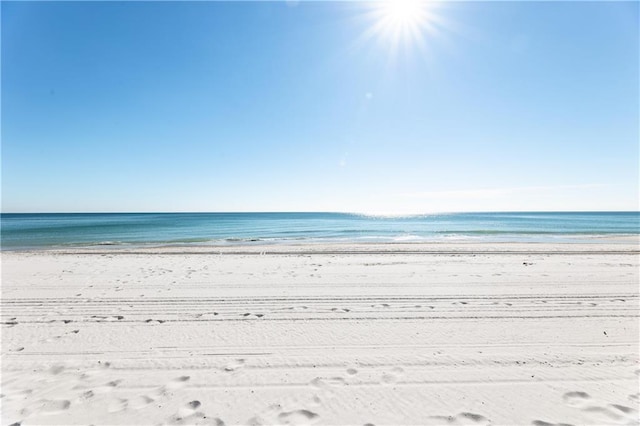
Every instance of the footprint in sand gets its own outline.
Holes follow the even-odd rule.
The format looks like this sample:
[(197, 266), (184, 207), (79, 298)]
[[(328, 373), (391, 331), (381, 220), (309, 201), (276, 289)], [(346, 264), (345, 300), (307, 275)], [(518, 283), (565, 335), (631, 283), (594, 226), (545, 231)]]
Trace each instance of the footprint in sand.
[[(639, 419), (638, 414), (639, 414), (637, 409), (625, 406), (618, 404), (609, 404), (608, 409), (615, 414), (621, 415), (624, 419), (629, 421), (628, 425), (629, 424), (637, 424)], [(631, 423), (635, 421), (637, 423)]]
[(316, 377), (315, 379), (311, 380), (310, 384), (315, 387), (325, 389), (329, 388), (333, 386), (341, 386), (346, 385), (345, 379), (341, 377), (337, 377), (325, 378)]
[(278, 415), (278, 421), (283, 424), (290, 425), (305, 425), (310, 424), (316, 421), (319, 417), (319, 415), (309, 410), (305, 409), (300, 409), (287, 412), (283, 412)]
[(312, 398), (312, 402), (311, 405), (314, 406), (318, 406), (322, 404), (322, 400), (318, 395), (314, 395)]
[(455, 416), (456, 423), (460, 425), (490, 425), (491, 421), (482, 415), (468, 412), (462, 412)]
[(108, 318), (107, 316), (97, 315), (92, 315), (91, 318), (99, 321), (102, 320), (104, 320)]
[(382, 375), (382, 379), (381, 379), (384, 384), (391, 384), (397, 382), (397, 381), (404, 372), (404, 370), (400, 367), (395, 367), (389, 372), (387, 372)]
[(185, 386), (186, 382), (190, 380), (190, 376), (180, 376), (171, 380), (166, 386), (169, 389), (177, 389), (181, 388)]
[(245, 360), (243, 359), (236, 359), (225, 366), (224, 369), (225, 372), (232, 372), (237, 370), (241, 368), (245, 365)]
[(582, 408), (583, 411), (591, 415), (598, 421), (604, 423), (609, 423), (612, 421), (619, 421), (623, 419), (624, 415), (621, 413), (613, 410), (606, 407), (598, 406), (587, 406)]
[(78, 396), (77, 400), (81, 402), (83, 402), (94, 397), (95, 395), (95, 393), (91, 390), (87, 390)]
[(151, 393), (153, 397), (162, 397), (167, 396), (168, 391), (176, 390), (185, 386), (186, 382), (190, 380), (190, 376), (181, 376), (176, 378), (175, 378), (170, 381), (165, 385), (161, 386)]
[(170, 418), (168, 424), (173, 425), (200, 425), (221, 426), (225, 426), (225, 423), (221, 419), (213, 417), (208, 417), (204, 412), (197, 411), (187, 416), (176, 415)]
[(43, 415), (52, 415), (61, 413), (67, 411), (71, 405), (71, 402), (68, 400), (48, 400), (44, 399), (36, 402), (32, 408), (31, 406), (31, 412)]
[(186, 418), (196, 413), (198, 408), (202, 405), (200, 401), (196, 400), (194, 400), (189, 402), (180, 408), (176, 417), (177, 418)]
[(259, 314), (247, 313), (243, 313), (245, 314), (241, 314), (241, 316), (246, 317), (251, 317), (260, 318), (264, 317), (264, 314)]
[(55, 335), (57, 336), (53, 336), (42, 341), (45, 343), (49, 343), (54, 342), (62, 338), (64, 336), (60, 335)]
[(91, 391), (95, 394), (104, 394), (113, 392), (114, 388), (116, 388), (121, 382), (121, 380), (115, 380), (104, 384), (95, 388)]
[[(563, 396), (564, 402), (569, 406), (579, 408), (590, 415), (595, 421), (605, 423), (617, 422), (629, 420), (637, 420), (639, 411), (633, 408), (618, 404), (609, 404), (605, 406), (594, 405), (589, 394), (580, 391), (566, 392)], [(544, 426), (541, 422), (539, 426)]]
[(155, 401), (155, 400), (150, 397), (145, 395), (141, 395), (130, 400), (130, 404), (129, 405), (134, 409), (138, 410), (143, 408), (149, 405)]
[(567, 405), (573, 407), (582, 407), (586, 405), (591, 398), (590, 395), (585, 392), (579, 391), (572, 391), (564, 394), (562, 398)]
[(283, 308), (283, 310), (291, 310), (295, 311), (302, 310), (306, 310), (309, 308), (306, 306), (303, 305), (299, 306), (295, 306)]
[(111, 362), (105, 361), (106, 362), (98, 361), (98, 363), (101, 367), (106, 369), (111, 367)]
[(202, 402), (195, 400), (186, 404), (186, 407), (191, 410), (194, 410), (200, 407)]
[(531, 422), (533, 426), (573, 426), (573, 425), (565, 423), (552, 423), (541, 420), (535, 420)]
[(357, 374), (358, 372), (358, 370), (354, 368), (348, 368), (346, 371), (348, 375), (352, 375), (352, 376)]
[(128, 407), (128, 400), (126, 399), (117, 398), (109, 402), (107, 409), (108, 413), (114, 413), (126, 410)]
[(65, 367), (61, 365), (53, 365), (48, 371), (50, 374), (57, 375), (64, 371)]
[(468, 412), (463, 412), (453, 416), (431, 416), (427, 418), (426, 424), (429, 425), (446, 425), (444, 424), (465, 426), (487, 425), (491, 425), (491, 420), (479, 414)]

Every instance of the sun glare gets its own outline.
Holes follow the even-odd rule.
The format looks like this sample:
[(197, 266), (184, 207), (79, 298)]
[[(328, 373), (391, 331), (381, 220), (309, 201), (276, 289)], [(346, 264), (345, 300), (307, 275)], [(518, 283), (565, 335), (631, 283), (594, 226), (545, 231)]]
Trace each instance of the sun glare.
[(414, 25), (419, 23), (423, 19), (424, 9), (424, 3), (418, 0), (388, 0), (381, 4), (381, 11), (382, 19), (386, 20), (388, 25), (395, 27), (401, 27)]
[(424, 48), (425, 38), (428, 33), (432, 33), (436, 30), (434, 26), (436, 18), (431, 9), (432, 2), (417, 0), (384, 0), (379, 2), (374, 3), (371, 13), (374, 23), (366, 35), (378, 38), (386, 43), (390, 43), (393, 49), (402, 45), (409, 45), (414, 44)]

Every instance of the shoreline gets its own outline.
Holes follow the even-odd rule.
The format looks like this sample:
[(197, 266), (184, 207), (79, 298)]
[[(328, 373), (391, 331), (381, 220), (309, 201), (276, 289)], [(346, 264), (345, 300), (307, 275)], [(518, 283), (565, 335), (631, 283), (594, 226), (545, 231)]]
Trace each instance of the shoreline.
[(49, 253), (54, 254), (84, 254), (88, 255), (105, 254), (255, 254), (263, 255), (268, 254), (376, 254), (511, 254), (524, 254), (529, 253), (540, 254), (581, 253), (640, 254), (640, 236), (627, 236), (625, 237), (609, 238), (603, 237), (597, 240), (585, 240), (578, 242), (497, 242), (475, 241), (440, 242), (292, 242), (208, 245), (196, 244), (179, 244), (111, 245), (102, 245), (59, 247), (12, 249), (3, 249), (0, 254), (20, 253), (27, 254)]

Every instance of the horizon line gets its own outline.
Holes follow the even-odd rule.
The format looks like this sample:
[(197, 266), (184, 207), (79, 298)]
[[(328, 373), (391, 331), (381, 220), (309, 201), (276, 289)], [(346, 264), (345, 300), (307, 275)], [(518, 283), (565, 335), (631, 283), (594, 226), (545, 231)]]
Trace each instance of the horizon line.
[(218, 211), (40, 211), (0, 212), (0, 215), (11, 214), (345, 214), (358, 215), (381, 216), (413, 216), (443, 214), (469, 214), (492, 213), (640, 213), (640, 209), (636, 210), (499, 210), (457, 211), (442, 211), (395, 213), (366, 212), (348, 211), (319, 211), (303, 210), (297, 211), (293, 210), (289, 211), (228, 211), (224, 210)]

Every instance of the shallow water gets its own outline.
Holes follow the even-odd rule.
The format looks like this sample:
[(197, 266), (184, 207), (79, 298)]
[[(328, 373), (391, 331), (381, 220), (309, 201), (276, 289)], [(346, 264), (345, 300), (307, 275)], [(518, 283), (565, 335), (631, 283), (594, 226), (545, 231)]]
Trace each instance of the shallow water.
[(191, 244), (241, 244), (300, 241), (389, 242), (450, 241), (461, 240), (486, 241), (568, 241), (591, 236), (639, 235), (640, 231), (640, 212), (526, 212), (522, 213), (454, 213), (388, 217), (338, 213), (101, 213), (47, 214), (1, 214), (1, 249), (45, 248), (72, 246), (103, 245)]

